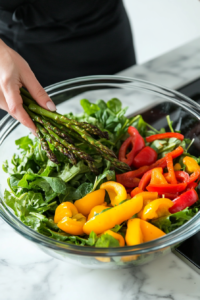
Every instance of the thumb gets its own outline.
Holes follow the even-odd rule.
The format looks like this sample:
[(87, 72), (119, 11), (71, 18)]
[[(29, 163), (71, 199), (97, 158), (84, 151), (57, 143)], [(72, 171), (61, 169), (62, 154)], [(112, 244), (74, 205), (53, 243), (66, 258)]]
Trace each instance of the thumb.
[(52, 111), (56, 111), (56, 107), (54, 103), (44, 89), (40, 84), (36, 78), (29, 66), (25, 73), (24, 71), (21, 79), (21, 80), (23, 84), (27, 89), (36, 102), (42, 107), (48, 110)]

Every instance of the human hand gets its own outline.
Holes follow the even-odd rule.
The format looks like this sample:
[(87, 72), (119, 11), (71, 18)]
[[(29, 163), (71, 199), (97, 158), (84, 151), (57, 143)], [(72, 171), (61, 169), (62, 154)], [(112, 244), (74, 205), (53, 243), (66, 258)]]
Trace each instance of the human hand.
[(23, 101), (20, 94), (20, 89), (22, 86), (26, 87), (29, 92), (39, 105), (46, 109), (54, 112), (57, 108), (46, 92), (37, 80), (34, 74), (30, 68), (27, 62), (16, 52), (9, 47), (0, 39), (0, 108), (5, 110), (24, 125), (29, 128), (32, 133), (35, 134), (36, 128), (34, 124), (27, 113), (23, 107)]

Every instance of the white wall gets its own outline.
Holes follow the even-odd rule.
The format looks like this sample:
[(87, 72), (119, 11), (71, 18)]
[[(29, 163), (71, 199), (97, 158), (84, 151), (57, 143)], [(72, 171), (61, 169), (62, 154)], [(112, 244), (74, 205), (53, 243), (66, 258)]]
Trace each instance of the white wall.
[(124, 0), (124, 3), (127, 10), (133, 31), (137, 59), (137, 63), (140, 64), (173, 49), (186, 43), (200, 36), (200, 1), (196, 0)]

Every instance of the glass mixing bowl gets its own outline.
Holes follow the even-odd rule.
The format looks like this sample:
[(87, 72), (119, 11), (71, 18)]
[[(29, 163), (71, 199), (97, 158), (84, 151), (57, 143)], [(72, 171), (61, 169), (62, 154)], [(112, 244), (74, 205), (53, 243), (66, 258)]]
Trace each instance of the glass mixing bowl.
[[(46, 90), (58, 107), (58, 112), (65, 113), (71, 112), (78, 113), (82, 111), (79, 103), (80, 99), (86, 98), (94, 102), (99, 99), (108, 100), (115, 97), (119, 98), (122, 102), (124, 106), (129, 106), (127, 115), (143, 114), (144, 120), (156, 128), (167, 127), (166, 118), (165, 118), (168, 113), (174, 122), (173, 126), (181, 131), (186, 137), (195, 138), (191, 151), (198, 156), (200, 148), (199, 138), (200, 134), (200, 106), (196, 103), (185, 96), (175, 91), (144, 81), (131, 78), (112, 76), (91, 76), (64, 81), (47, 87)], [(137, 266), (153, 260), (160, 256), (170, 252), (173, 247), (194, 234), (200, 229), (200, 214), (198, 213), (188, 222), (176, 230), (158, 239), (140, 245), (117, 248), (98, 248), (78, 246), (57, 241), (42, 235), (36, 232), (22, 223), (4, 203), (3, 197), (4, 191), (7, 186), (7, 176), (0, 167), (0, 216), (21, 235), (37, 244), (43, 251), (58, 259), (78, 265), (93, 268), (98, 268), (113, 269)], [(14, 141), (18, 138), (28, 134), (28, 130), (7, 114), (1, 121), (0, 144), (0, 166), (6, 159), (10, 160), (13, 153), (17, 151)]]

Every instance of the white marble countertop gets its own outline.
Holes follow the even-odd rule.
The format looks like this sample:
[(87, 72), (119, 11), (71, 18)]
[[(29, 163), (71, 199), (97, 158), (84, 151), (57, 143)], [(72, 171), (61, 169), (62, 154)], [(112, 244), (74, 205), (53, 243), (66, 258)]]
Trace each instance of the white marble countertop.
[[(14, 230), (1, 219), (0, 220), (0, 300), (53, 300), (57, 299), (61, 300), (66, 299), (79, 300), (81, 299), (94, 300), (111, 299), (120, 300), (124, 299), (129, 300), (137, 299), (138, 300), (183, 300), (200, 299), (200, 278), (198, 274), (191, 269), (172, 253), (147, 265), (133, 269), (117, 270), (110, 271), (85, 269), (59, 261), (43, 253), (36, 245), (17, 234)], [(142, 65), (130, 68), (120, 73), (121, 75), (139, 78), (146, 80), (172, 88), (177, 88), (191, 81), (200, 76), (200, 38), (186, 45)]]

